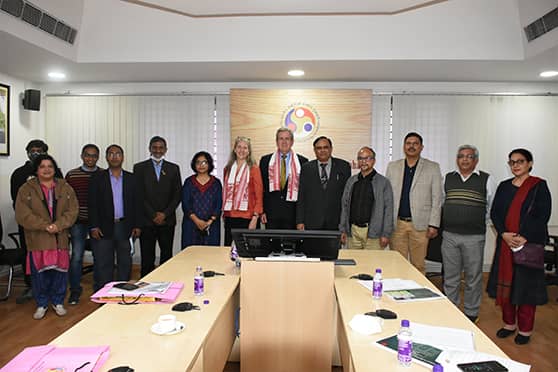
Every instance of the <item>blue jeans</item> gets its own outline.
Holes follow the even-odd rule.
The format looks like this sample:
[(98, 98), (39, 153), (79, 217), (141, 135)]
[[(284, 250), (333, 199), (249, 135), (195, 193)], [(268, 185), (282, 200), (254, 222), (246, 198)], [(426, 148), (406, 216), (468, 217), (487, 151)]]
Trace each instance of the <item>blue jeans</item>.
[(32, 280), (32, 291), (38, 307), (48, 307), (49, 300), (54, 305), (63, 304), (67, 286), (67, 273), (59, 271), (55, 269), (51, 269), (38, 272), (33, 261), (32, 255), (29, 254), (30, 267)]
[(81, 294), (82, 290), (81, 283), (80, 285), (82, 274), (83, 259), (88, 230), (87, 225), (77, 223), (72, 226), (70, 231), (71, 235), (71, 246), (72, 248), (69, 273), (70, 292)]

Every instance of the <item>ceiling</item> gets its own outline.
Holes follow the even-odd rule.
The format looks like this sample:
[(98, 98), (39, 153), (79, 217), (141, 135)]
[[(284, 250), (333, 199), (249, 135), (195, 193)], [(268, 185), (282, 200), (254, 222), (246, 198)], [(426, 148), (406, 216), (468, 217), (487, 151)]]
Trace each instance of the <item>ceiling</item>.
[[(231, 62), (175, 62), (79, 63), (65, 58), (4, 31), (0, 31), (0, 49), (10, 53), (2, 53), (0, 72), (28, 81), (39, 83), (51, 83), (46, 72), (56, 69), (65, 72), (69, 83), (104, 82), (244, 82), (289, 81), (294, 79), (287, 76), (287, 71), (294, 68), (306, 70), (306, 75), (296, 80), (306, 81), (386, 81), (403, 82), (407, 81), (458, 82), (462, 81), (505, 82), (550, 82), (538, 76), (540, 72), (550, 69), (558, 70), (558, 45), (528, 59), (511, 61), (469, 60), (385, 60), (285, 61)], [(374, 1), (354, 0), (343, 2), (344, 7), (340, 9), (338, 1), (329, 0), (325, 1), (315, 0), (305, 2), (304, 9), (300, 8), (299, 1), (287, 1), (277, 2), (280, 6), (261, 8), (262, 1), (250, 0), (238, 0), (233, 2), (225, 2), (214, 0), (202, 2), (191, 0), (153, 0), (149, 1), (121, 0), (140, 7), (155, 8), (150, 11), (184, 13), (209, 16), (228, 13), (295, 12), (299, 11), (312, 12), (396, 12), (415, 7), (434, 7), (446, 1), (390, 0), (378, 0)], [(231, 9), (229, 3), (236, 4)]]

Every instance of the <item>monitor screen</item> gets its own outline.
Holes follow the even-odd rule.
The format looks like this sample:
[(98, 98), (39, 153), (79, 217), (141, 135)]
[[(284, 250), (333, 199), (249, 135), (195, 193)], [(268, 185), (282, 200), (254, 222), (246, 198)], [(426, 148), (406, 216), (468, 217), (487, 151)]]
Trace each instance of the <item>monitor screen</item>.
[(231, 229), (232, 236), (237, 248), (238, 255), (241, 257), (266, 257), (271, 254), (290, 255), (304, 254), (308, 258), (319, 258), (323, 260), (333, 260), (337, 259), (340, 246), (340, 241), (341, 233), (337, 231), (307, 230), (265, 230)]

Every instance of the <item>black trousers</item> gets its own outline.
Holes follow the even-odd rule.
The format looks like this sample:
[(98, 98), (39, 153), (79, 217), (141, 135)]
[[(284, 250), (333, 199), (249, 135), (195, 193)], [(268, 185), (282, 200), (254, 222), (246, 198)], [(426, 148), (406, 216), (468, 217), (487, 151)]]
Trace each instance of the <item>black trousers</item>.
[(225, 232), (224, 245), (226, 246), (230, 246), (232, 242), (232, 238), (231, 229), (236, 228), (238, 228), (247, 229), (249, 225), (250, 221), (250, 219), (241, 218), (225, 217)]
[(116, 255), (117, 270), (116, 281), (126, 281), (130, 280), (132, 260), (131, 253), (131, 247), (129, 239), (125, 231), (124, 224), (120, 223), (115, 223), (113, 238), (105, 238), (98, 240), (92, 238), (92, 249), (94, 260), (94, 291), (98, 290), (108, 283), (114, 280), (114, 260)]
[(156, 247), (156, 243), (159, 242), (160, 252), (160, 256), (159, 265), (161, 265), (172, 257), (173, 251), (173, 245), (175, 226), (164, 225), (160, 226), (143, 226), (140, 237), (141, 253), (141, 275), (142, 277), (148, 274), (155, 269)]

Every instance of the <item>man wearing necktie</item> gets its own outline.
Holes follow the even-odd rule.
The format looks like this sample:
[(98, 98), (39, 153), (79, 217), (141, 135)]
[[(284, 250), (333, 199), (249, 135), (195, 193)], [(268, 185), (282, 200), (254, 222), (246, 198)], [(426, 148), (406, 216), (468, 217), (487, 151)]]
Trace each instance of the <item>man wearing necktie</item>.
[(145, 276), (155, 268), (155, 248), (158, 241), (160, 249), (159, 266), (172, 257), (174, 234), (176, 222), (175, 211), (181, 200), (182, 183), (179, 166), (166, 160), (167, 145), (164, 138), (156, 136), (151, 139), (149, 144), (150, 158), (134, 165), (134, 174), (138, 183), (139, 192), (142, 198), (143, 204), (142, 208), (144, 224), (140, 238), (141, 252), (141, 277)]
[(265, 224), (266, 229), (295, 229), (296, 225), (295, 219), (296, 215), (296, 202), (298, 198), (299, 186), (299, 175), (302, 165), (308, 162), (308, 159), (301, 155), (295, 153), (292, 149), (294, 138), (293, 133), (287, 128), (282, 127), (277, 130), (276, 135), (276, 139), (277, 149), (275, 153), (264, 155), (259, 162), (264, 188), (264, 212), (261, 217), (261, 221)]
[(347, 161), (332, 157), (332, 143), (329, 138), (322, 136), (316, 139), (313, 144), (316, 159), (305, 164), (301, 170), (299, 195), (296, 214), (297, 230), (338, 230), (341, 211), (341, 201), (346, 181), (351, 175), (351, 167)]

